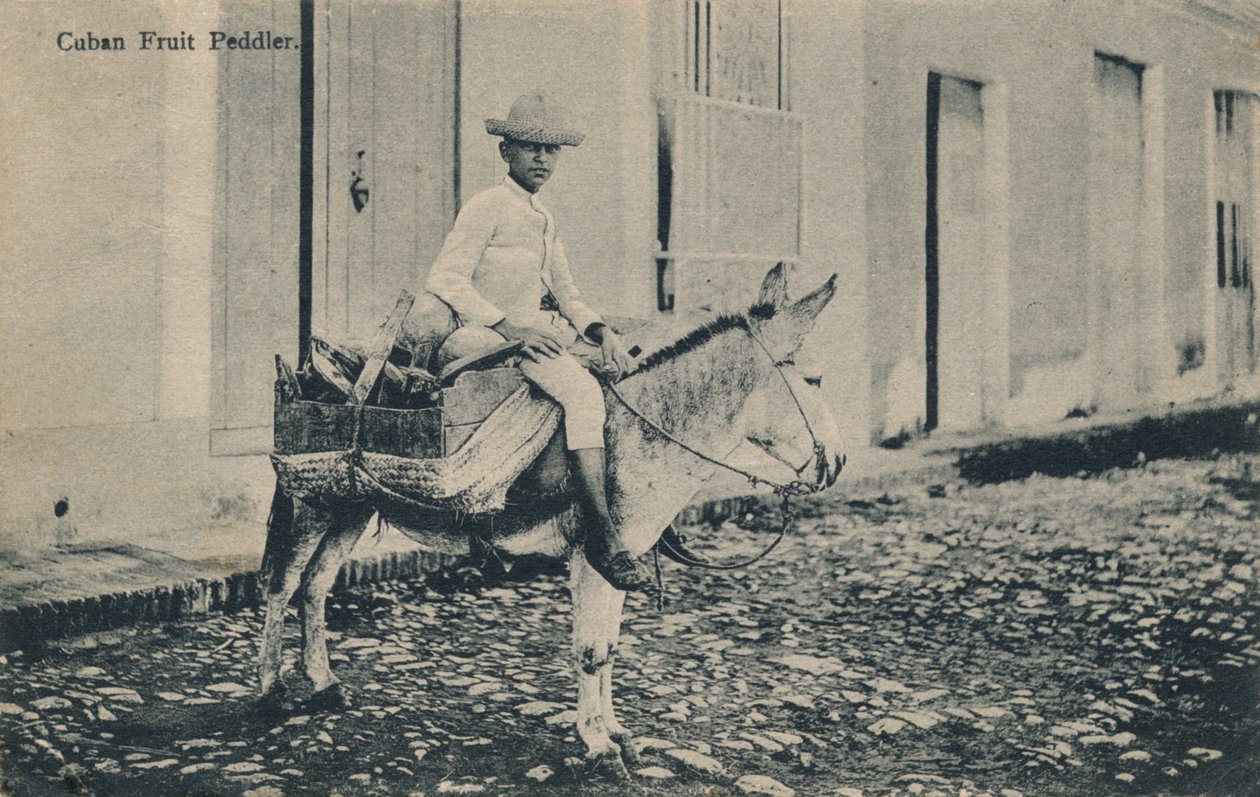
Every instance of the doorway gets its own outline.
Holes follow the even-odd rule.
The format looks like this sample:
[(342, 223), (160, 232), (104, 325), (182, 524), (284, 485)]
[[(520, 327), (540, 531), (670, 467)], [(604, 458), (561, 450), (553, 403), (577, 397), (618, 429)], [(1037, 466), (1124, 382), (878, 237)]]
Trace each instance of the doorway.
[(1155, 304), (1148, 304), (1150, 290), (1143, 249), (1144, 209), (1144, 133), (1142, 108), (1143, 66), (1113, 55), (1095, 54), (1090, 109), (1090, 158), (1088, 192), (1090, 233), (1090, 343), (1094, 408), (1117, 410), (1134, 407), (1141, 393), (1151, 390), (1144, 318), (1154, 314)]
[(342, 338), (367, 335), (386, 315), (403, 289), (419, 292), (455, 216), (458, 157), (458, 17), (455, 0), (417, 0), (405, 3), (383, 0), (348, 3), (314, 0), (316, 55), (313, 101), (312, 259), (308, 311), (313, 334)]
[(975, 428), (987, 421), (993, 401), (986, 372), (986, 339), (989, 333), (987, 298), (991, 265), (988, 208), (984, 193), (987, 182), (986, 133), (981, 83), (932, 72), (927, 76), (925, 281), (926, 299), (926, 391), (925, 428), (957, 430)]
[(1256, 346), (1255, 293), (1252, 269), (1253, 257), (1252, 222), (1255, 212), (1253, 171), (1255, 167), (1253, 149), (1257, 98), (1248, 92), (1218, 91), (1214, 93), (1215, 127), (1212, 180), (1215, 223), (1215, 285), (1212, 321), (1215, 325), (1214, 338), (1217, 342), (1216, 358), (1220, 384), (1227, 387), (1256, 372)]

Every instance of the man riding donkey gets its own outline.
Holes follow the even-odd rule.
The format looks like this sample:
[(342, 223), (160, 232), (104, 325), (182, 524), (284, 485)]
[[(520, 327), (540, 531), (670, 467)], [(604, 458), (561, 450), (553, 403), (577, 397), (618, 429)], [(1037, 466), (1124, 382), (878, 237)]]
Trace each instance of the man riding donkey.
[(614, 380), (633, 367), (633, 360), (614, 331), (583, 301), (574, 283), (553, 215), (542, 204), (537, 193), (555, 171), (562, 146), (578, 146), (585, 136), (569, 126), (555, 102), (540, 93), (522, 95), (513, 104), (506, 120), (486, 119), (487, 133), (503, 138), (498, 147), (509, 171), (500, 184), (477, 194), (462, 208), (429, 275), (425, 288), (453, 308), (461, 325), (446, 346), (458, 349), (461, 337), (478, 342), (491, 330), (502, 338), (523, 343), (521, 369), (525, 377), (560, 404), (570, 464), (586, 510), (587, 526), (583, 553), (592, 567), (619, 590), (651, 592), (655, 587), (651, 572), (624, 548), (608, 507), (605, 485), (605, 408), (602, 387), (573, 353), (598, 349), (604, 372)]

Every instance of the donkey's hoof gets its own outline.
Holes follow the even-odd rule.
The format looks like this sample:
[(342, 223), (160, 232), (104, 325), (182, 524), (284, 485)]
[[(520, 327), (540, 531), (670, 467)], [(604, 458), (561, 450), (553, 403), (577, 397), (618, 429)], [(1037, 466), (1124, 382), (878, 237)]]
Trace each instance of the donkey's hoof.
[(351, 704), (340, 683), (334, 683), (328, 687), (312, 694), (308, 702), (308, 707), (311, 711), (336, 713), (349, 709)]
[(256, 712), (262, 716), (275, 716), (285, 713), (286, 709), (285, 703), (287, 691), (283, 683), (277, 682), (270, 690), (259, 697), (255, 704)]
[(630, 775), (619, 751), (614, 745), (612, 749), (602, 752), (587, 755), (585, 762), (586, 777), (594, 779), (600, 779), (617, 782), (625, 782), (630, 780)]
[(626, 766), (631, 767), (638, 767), (641, 762), (640, 757), (633, 743), (633, 737), (628, 733), (615, 733), (610, 735), (613, 742), (619, 746), (621, 750), (621, 757)]

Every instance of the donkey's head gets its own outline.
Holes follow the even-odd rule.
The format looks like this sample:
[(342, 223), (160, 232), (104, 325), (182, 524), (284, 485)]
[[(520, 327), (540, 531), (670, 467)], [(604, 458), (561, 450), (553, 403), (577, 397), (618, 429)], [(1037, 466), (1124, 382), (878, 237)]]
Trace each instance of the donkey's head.
[(770, 455), (796, 471), (799, 480), (817, 491), (833, 484), (842, 469), (845, 459), (835, 420), (822, 398), (820, 370), (811, 364), (798, 361), (804, 339), (814, 326), (816, 318), (835, 294), (837, 277), (833, 274), (822, 286), (795, 302), (788, 300), (785, 265), (780, 263), (766, 274), (756, 303), (747, 311), (749, 330), (765, 358), (760, 390), (749, 404), (747, 438)]

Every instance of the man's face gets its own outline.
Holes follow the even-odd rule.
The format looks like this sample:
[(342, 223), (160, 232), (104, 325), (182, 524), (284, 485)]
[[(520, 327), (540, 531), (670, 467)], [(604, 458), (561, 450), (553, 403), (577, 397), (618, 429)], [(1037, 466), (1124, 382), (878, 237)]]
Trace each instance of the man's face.
[(521, 185), (536, 192), (553, 174), (557, 164), (560, 151), (560, 145), (518, 141), (505, 141), (500, 144), (501, 155), (509, 166), (509, 174)]

